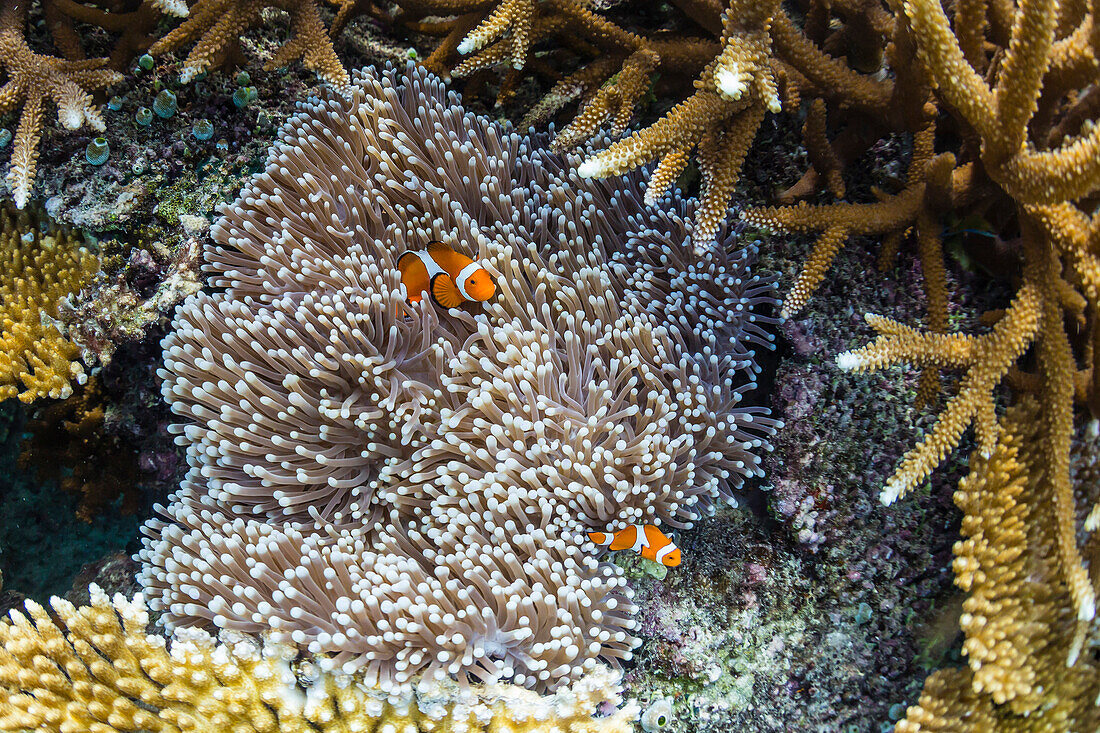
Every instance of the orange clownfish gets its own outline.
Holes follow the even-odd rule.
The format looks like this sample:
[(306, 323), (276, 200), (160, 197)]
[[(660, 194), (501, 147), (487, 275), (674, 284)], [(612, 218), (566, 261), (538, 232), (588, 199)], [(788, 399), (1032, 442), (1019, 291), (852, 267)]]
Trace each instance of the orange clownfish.
[(606, 546), (612, 551), (627, 549), (637, 552), (643, 557), (673, 568), (681, 563), (680, 549), (654, 525), (632, 525), (612, 534), (601, 532), (590, 532), (587, 537), (596, 544)]
[(434, 302), (443, 308), (454, 308), (467, 301), (485, 301), (495, 294), (495, 284), (487, 271), (475, 261), (438, 241), (431, 241), (425, 251), (406, 251), (398, 258), (397, 265), (409, 302), (420, 302), (423, 293), (427, 291)]

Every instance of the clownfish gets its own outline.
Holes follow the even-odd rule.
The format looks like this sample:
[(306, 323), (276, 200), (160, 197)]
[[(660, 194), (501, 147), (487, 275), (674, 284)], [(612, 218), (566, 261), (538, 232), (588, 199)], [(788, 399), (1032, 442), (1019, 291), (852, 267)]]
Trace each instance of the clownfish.
[(454, 308), (467, 301), (485, 301), (495, 294), (495, 284), (487, 271), (475, 261), (438, 241), (431, 241), (425, 251), (406, 251), (398, 258), (397, 265), (409, 301), (415, 303), (420, 301), (423, 293), (427, 291), (434, 302), (443, 308)]
[(681, 561), (681, 555), (678, 547), (654, 525), (631, 525), (613, 534), (601, 532), (590, 532), (587, 537), (597, 545), (607, 546), (613, 551), (627, 549), (637, 552), (644, 558), (671, 567), (679, 565)]

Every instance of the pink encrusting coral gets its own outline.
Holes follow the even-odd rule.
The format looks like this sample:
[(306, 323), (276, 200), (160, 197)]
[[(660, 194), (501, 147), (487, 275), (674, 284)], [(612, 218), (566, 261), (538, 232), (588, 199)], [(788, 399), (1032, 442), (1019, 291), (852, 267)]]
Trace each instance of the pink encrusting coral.
[[(577, 160), (548, 153), (540, 140), (466, 112), (435, 76), (411, 64), (407, 69), (359, 72), (349, 99), (312, 100), (286, 125), (267, 162), (215, 225), (205, 268), (219, 292), (189, 297), (164, 343), (163, 395), (183, 421), (174, 430), (188, 452), (189, 476), (145, 532), (141, 579), (151, 606), (169, 626), (203, 625), (259, 633), (329, 656), (325, 664), (342, 671), (364, 670), (369, 681), (394, 690), (421, 675), (501, 679), (545, 691), (578, 677), (604, 659), (616, 664), (637, 646), (632, 595), (621, 572), (586, 535), (640, 524), (687, 529), (755, 474), (777, 424), (764, 409), (739, 404), (754, 384), (753, 346), (770, 345), (771, 282), (748, 274), (753, 250), (738, 250), (731, 234), (702, 256), (692, 253), (689, 204), (658, 212), (644, 206), (641, 173), (610, 181), (586, 181), (575, 174)], [(487, 302), (444, 311), (427, 299), (409, 304), (395, 263), (402, 252), (437, 240), (480, 261), (496, 282), (497, 294)]]

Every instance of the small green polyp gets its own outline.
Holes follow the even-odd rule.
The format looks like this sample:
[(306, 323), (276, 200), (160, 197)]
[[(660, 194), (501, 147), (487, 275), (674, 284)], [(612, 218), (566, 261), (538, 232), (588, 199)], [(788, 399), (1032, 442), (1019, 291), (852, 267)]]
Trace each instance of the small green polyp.
[(97, 137), (90, 142), (86, 148), (85, 153), (85, 157), (88, 163), (98, 166), (106, 162), (109, 156), (110, 151), (108, 143), (106, 139), (102, 137)]
[(193, 136), (198, 140), (202, 141), (209, 140), (212, 136), (214, 132), (214, 127), (210, 121), (204, 118), (197, 121), (193, 124), (192, 131)]
[(243, 86), (234, 91), (232, 98), (233, 102), (236, 107), (241, 108), (245, 107), (257, 98), (258, 93), (255, 87), (249, 86)]
[(153, 111), (161, 118), (167, 119), (173, 116), (176, 112), (178, 107), (176, 95), (168, 90), (162, 90), (156, 97), (153, 104)]

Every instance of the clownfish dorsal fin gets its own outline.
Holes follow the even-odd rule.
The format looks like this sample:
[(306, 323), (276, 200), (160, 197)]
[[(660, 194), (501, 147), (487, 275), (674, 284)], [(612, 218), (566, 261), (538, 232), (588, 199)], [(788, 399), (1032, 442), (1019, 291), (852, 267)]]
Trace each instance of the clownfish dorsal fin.
[(448, 309), (457, 307), (465, 300), (450, 276), (445, 273), (439, 273), (432, 277), (430, 285), (430, 292), (433, 299), (441, 306)]
[(452, 248), (448, 246), (441, 241), (437, 240), (433, 240), (428, 243), (427, 248), (427, 252), (431, 255), (450, 253), (455, 252)]

